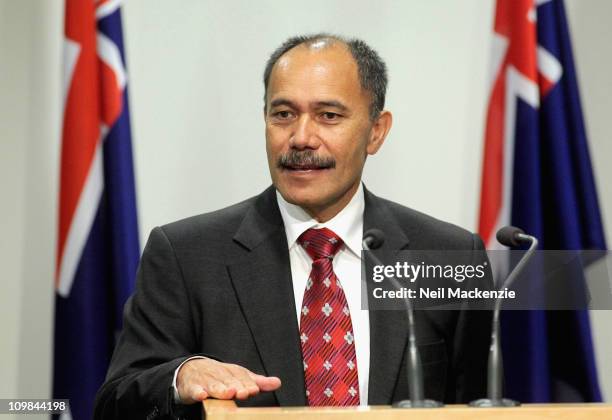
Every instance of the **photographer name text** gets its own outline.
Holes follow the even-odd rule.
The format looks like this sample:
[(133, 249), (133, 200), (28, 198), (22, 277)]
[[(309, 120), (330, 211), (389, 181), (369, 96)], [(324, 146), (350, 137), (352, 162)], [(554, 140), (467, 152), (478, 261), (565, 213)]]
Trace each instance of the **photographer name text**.
[(505, 288), (501, 290), (482, 290), (478, 288), (471, 290), (467, 290), (460, 288), (440, 287), (438, 288), (421, 288), (417, 290), (405, 288), (397, 290), (385, 290), (382, 288), (374, 288), (372, 292), (374, 298), (379, 299), (514, 299), (516, 296), (516, 292)]

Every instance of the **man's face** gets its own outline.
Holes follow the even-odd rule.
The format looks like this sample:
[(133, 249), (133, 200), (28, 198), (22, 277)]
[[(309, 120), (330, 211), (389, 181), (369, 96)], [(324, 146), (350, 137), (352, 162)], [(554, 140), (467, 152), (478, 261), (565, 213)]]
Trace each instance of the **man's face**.
[(337, 214), (350, 200), (358, 187), (367, 154), (375, 154), (384, 139), (379, 141), (369, 116), (370, 96), (360, 85), (357, 65), (351, 54), (343, 44), (337, 43), (320, 48), (301, 45), (285, 53), (276, 63), (270, 76), (266, 101), (266, 145), (269, 167), (273, 183), (286, 201), (298, 205), (320, 221), (325, 221)]

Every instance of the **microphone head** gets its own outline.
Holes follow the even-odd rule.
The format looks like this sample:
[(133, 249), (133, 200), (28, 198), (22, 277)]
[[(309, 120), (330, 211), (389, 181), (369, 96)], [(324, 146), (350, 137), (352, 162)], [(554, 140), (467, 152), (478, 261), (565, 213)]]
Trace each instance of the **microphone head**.
[(520, 246), (523, 242), (517, 235), (524, 234), (523, 230), (517, 227), (511, 226), (505, 226), (497, 231), (496, 236), (498, 242), (505, 246), (512, 247), (516, 247)]
[(373, 228), (365, 232), (363, 238), (363, 242), (365, 242), (371, 250), (377, 249), (381, 247), (385, 240), (385, 234), (379, 229)]

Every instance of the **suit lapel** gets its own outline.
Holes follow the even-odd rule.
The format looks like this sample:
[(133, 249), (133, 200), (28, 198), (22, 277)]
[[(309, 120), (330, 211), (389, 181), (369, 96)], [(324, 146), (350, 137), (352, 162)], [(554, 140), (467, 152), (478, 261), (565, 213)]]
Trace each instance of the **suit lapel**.
[[(407, 341), (407, 314), (400, 310), (372, 310), (369, 315), (370, 323), (370, 364), (368, 392), (368, 404), (373, 405), (390, 404), (404, 355)], [(385, 232), (385, 241), (379, 250), (373, 251), (376, 256), (384, 262), (384, 254), (392, 251), (396, 252), (408, 248), (409, 241), (404, 231), (384, 202), (365, 189), (364, 233), (371, 228), (377, 228)]]
[(274, 393), (280, 405), (306, 405), (302, 358), (296, 314), (288, 249), (282, 218), (277, 205), (274, 188), (270, 187), (256, 201), (253, 207), (249, 210), (233, 239), (249, 250), (246, 260), (234, 263), (229, 268), (231, 278), (247, 322), (251, 331), (267, 375), (281, 377), (282, 387)]

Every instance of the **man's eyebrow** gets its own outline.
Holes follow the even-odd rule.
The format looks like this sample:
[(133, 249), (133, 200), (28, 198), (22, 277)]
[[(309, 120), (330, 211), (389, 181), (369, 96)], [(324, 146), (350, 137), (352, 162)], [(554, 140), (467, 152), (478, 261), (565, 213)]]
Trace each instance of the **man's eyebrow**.
[[(318, 108), (323, 107), (333, 107), (345, 112), (348, 111), (348, 107), (342, 103), (338, 101), (334, 100), (327, 101), (318, 101), (313, 104)], [(289, 99), (283, 98), (278, 98), (271, 101), (270, 105), (271, 107), (284, 106), (288, 106), (294, 108), (296, 107), (295, 103)]]
[(290, 107), (294, 107), (294, 103), (291, 101), (287, 99), (283, 98), (279, 98), (272, 101), (271, 101), (270, 105), (271, 107), (275, 107), (285, 105)]
[(342, 111), (348, 111), (348, 107), (341, 103), (341, 102), (335, 100), (331, 100), (329, 101), (320, 101), (316, 102), (316, 106), (319, 107), (333, 107), (338, 109)]

